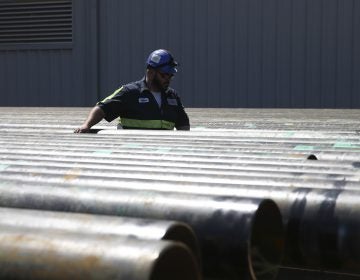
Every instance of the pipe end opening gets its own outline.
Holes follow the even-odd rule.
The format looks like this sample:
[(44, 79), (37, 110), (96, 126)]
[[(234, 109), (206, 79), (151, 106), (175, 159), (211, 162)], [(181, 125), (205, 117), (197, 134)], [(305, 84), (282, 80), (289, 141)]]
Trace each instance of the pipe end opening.
[(315, 156), (317, 155), (311, 154), (307, 157), (307, 160), (317, 160), (319, 159)]
[(196, 260), (192, 253), (188, 247), (178, 242), (168, 242), (170, 243), (162, 253), (159, 256), (157, 261), (153, 269), (150, 279), (153, 280), (185, 280), (183, 279), (192, 280), (201, 280), (200, 269)]
[(250, 266), (250, 273), (253, 279), (260, 280), (269, 280), (276, 279), (280, 265), (282, 261), (284, 249), (285, 239), (284, 229), (282, 221), (282, 217), (279, 209), (275, 202), (271, 200), (264, 200), (260, 205), (257, 211), (252, 228), (249, 260)]
[(166, 233), (164, 237), (164, 239), (169, 240), (182, 242), (184, 244), (190, 249), (196, 258), (200, 266), (201, 264), (201, 258), (198, 240), (194, 232), (190, 226), (185, 223), (177, 222), (171, 226)]

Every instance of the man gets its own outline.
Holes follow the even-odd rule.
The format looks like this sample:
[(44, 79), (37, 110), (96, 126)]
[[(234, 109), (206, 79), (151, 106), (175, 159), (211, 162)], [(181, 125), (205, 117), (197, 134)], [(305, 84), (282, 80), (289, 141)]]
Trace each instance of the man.
[(181, 102), (179, 97), (173, 89), (169, 87), (172, 78), (177, 71), (177, 63), (169, 51), (163, 49), (159, 49), (150, 54), (147, 61), (146, 75), (142, 80), (130, 83), (119, 88), (114, 93), (98, 103), (91, 111), (85, 121), (79, 128), (75, 129), (74, 133), (86, 133), (90, 132), (91, 127), (100, 122), (103, 118), (109, 122), (113, 121), (115, 118), (120, 117), (119, 127), (126, 129), (166, 129), (171, 130), (175, 128), (178, 130), (190, 130), (189, 119)]

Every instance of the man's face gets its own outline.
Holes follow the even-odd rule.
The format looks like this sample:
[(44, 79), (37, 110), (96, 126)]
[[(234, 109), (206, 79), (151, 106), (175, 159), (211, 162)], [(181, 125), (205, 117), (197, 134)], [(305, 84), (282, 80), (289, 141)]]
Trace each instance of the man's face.
[(171, 80), (173, 76), (173, 74), (164, 73), (160, 71), (156, 71), (155, 74), (153, 81), (153, 84), (161, 90), (167, 90), (170, 84)]

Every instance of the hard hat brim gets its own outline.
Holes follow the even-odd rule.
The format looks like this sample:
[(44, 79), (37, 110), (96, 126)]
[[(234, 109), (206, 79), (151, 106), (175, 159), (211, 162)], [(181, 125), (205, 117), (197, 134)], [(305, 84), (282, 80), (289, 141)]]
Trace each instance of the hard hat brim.
[(176, 67), (171, 65), (168, 65), (158, 68), (157, 69), (164, 73), (170, 74), (174, 74), (178, 72), (176, 71), (178, 71)]

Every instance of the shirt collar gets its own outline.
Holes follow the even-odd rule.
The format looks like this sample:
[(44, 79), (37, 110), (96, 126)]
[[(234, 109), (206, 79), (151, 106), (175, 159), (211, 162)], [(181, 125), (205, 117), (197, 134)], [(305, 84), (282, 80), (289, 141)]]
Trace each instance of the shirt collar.
[(146, 91), (150, 91), (146, 84), (145, 79), (145, 77), (143, 77), (140, 81), (140, 91), (142, 92)]

